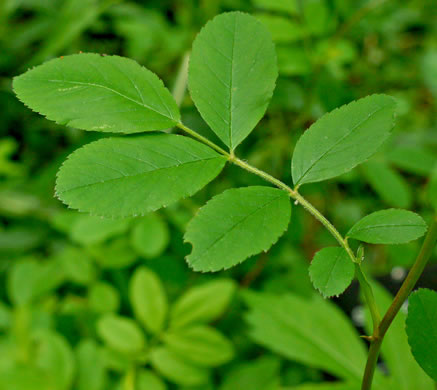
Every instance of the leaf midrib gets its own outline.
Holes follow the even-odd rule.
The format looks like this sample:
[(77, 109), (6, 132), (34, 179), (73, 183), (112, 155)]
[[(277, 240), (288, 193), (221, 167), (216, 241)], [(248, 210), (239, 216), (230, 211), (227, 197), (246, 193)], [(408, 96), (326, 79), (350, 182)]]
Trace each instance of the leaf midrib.
[(388, 106), (384, 106), (380, 107), (368, 115), (368, 117), (361, 121), (356, 125), (346, 134), (342, 137), (329, 148), (310, 165), (307, 169), (301, 176), (299, 180), (294, 184), (297, 185), (302, 182), (302, 181), (308, 173), (314, 166), (330, 152), (341, 142), (351, 135), (355, 130), (356, 129), (361, 126), (367, 121), (374, 115), (380, 111), (386, 108)]
[[(86, 82), (76, 81), (65, 80), (49, 79), (35, 79), (33, 80), (40, 81), (58, 83), (66, 83), (74, 85), (78, 85), (105, 89), (130, 101), (144, 108), (146, 108), (158, 114), (171, 120), (175, 123), (178, 123), (173, 116), (169, 116), (155, 109), (148, 105), (126, 95), (110, 87), (100, 84)], [(168, 111), (167, 105), (163, 105), (166, 107), (167, 111)]]
[(215, 240), (199, 255), (198, 254), (194, 261), (193, 259), (190, 264), (194, 264), (196, 263), (208, 252), (220, 241), (228, 234), (234, 230), (235, 228), (243, 223), (249, 218), (272, 203), (284, 195), (280, 194), (278, 196), (270, 200), (269, 201), (250, 213), (246, 215), (237, 222), (229, 229), (224, 232)]
[(221, 155), (209, 158), (203, 159), (188, 162), (177, 165), (167, 166), (169, 167), (163, 167), (131, 175), (126, 175), (118, 177), (92, 183), (84, 184), (79, 186), (73, 187), (63, 191), (57, 191), (58, 194), (66, 193), (72, 191), (93, 186), (105, 184), (112, 181), (121, 180), (128, 178), (131, 178), (148, 174), (154, 173), (158, 171), (180, 167), (182, 165), (188, 165), (196, 163), (203, 162), (215, 159), (222, 159)]
[(354, 234), (358, 232), (366, 231), (374, 229), (390, 227), (420, 227), (424, 228), (425, 226), (421, 224), (381, 224), (379, 225), (374, 225), (366, 227), (356, 229), (351, 231), (349, 234)]

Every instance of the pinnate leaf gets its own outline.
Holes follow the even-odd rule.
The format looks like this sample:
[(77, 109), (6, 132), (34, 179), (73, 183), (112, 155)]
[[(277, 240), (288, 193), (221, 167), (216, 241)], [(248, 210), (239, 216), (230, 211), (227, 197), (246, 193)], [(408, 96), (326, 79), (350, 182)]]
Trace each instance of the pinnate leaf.
[(132, 133), (164, 129), (174, 126), (180, 119), (179, 110), (172, 96), (157, 76), (131, 59), (115, 56), (102, 56), (92, 53), (85, 53), (54, 59), (30, 70), (14, 79), (13, 88), (18, 98), (33, 110), (42, 114), (57, 123), (85, 130), (119, 133)]
[(350, 284), (354, 276), (354, 264), (344, 249), (339, 247), (328, 247), (330, 248), (325, 248), (316, 253), (309, 268), (309, 274), (314, 287), (318, 289), (324, 297), (329, 297), (341, 294)]
[(395, 107), (394, 99), (385, 95), (372, 95), (341, 107), (323, 116), (304, 133), (296, 145), (292, 161), (292, 173), (294, 184), (299, 185), (329, 179), (347, 172), (373, 155), (376, 151), (389, 136), (394, 123), (393, 118)]
[(346, 236), (352, 238), (365, 242), (375, 244), (397, 244), (406, 243), (422, 236), (427, 231), (427, 226), (424, 220), (418, 215), (410, 211), (397, 209), (389, 209), (375, 212), (363, 218), (352, 227)]
[(406, 322), (406, 329), (411, 350), (416, 360), (425, 372), (435, 381), (437, 381), (437, 357), (436, 353), (437, 349), (437, 292), (427, 289), (419, 289), (411, 295), (409, 299), (408, 314)]
[(87, 145), (71, 154), (59, 171), (56, 186), (57, 196), (70, 207), (98, 215), (120, 217), (144, 214), (162, 207), (195, 193), (219, 174), (226, 162), (225, 158), (206, 146), (187, 137), (167, 134), (150, 134), (139, 136), (120, 138), (105, 138)]
[(188, 264), (196, 271), (216, 271), (229, 268), (262, 251), (267, 251), (279, 238), (287, 228), (290, 219), (291, 209), (289, 197), (285, 191), (268, 187), (255, 186), (228, 190), (210, 200), (188, 224), (185, 236), (185, 241), (192, 243), (193, 247), (192, 253), (187, 257)]
[(189, 90), (195, 104), (203, 118), (222, 141), (232, 150), (247, 137), (262, 117), (265, 112), (274, 89), (277, 76), (276, 56), (273, 43), (270, 34), (265, 26), (252, 16), (239, 12), (232, 12), (222, 14), (216, 17), (203, 28), (194, 41), (190, 60), (189, 73)]

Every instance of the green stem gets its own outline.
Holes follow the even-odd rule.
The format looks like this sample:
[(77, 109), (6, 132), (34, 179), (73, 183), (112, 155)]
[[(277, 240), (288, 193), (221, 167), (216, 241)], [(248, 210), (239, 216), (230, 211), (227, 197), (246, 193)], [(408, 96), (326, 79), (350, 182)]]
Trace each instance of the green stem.
[(375, 369), (381, 346), (384, 337), (391, 324), (416, 284), (432, 254), (437, 241), (437, 215), (435, 215), (415, 262), (390, 306), (385, 314), (378, 327), (377, 332), (372, 338), (365, 370), (363, 378), (361, 390), (370, 390), (372, 383)]
[(356, 264), (357, 278), (363, 291), (367, 303), (368, 303), (374, 326), (374, 333), (380, 321), (380, 317), (371, 287), (367, 280), (355, 255), (349, 245), (347, 241), (324, 215), (318, 210), (295, 189), (293, 189), (281, 181), (267, 173), (257, 168), (252, 166), (246, 162), (227, 152), (193, 130), (180, 123), (177, 126), (181, 129), (217, 151), (227, 157), (229, 161), (247, 171), (256, 175), (269, 182), (288, 193), (290, 197), (299, 203), (320, 222), (321, 222), (337, 241), (341, 247), (343, 247), (351, 259)]

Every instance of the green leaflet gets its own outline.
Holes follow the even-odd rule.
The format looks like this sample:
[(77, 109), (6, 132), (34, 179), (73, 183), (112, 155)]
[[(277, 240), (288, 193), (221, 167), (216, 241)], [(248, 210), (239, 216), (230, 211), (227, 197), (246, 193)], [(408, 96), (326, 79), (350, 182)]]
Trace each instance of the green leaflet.
[(157, 76), (131, 59), (115, 56), (102, 56), (98, 54), (86, 53), (57, 58), (32, 69), (14, 79), (13, 88), (18, 98), (33, 110), (58, 123), (85, 130), (119, 133), (132, 133), (164, 129), (174, 126), (180, 119), (179, 110), (172, 96)]
[(145, 337), (142, 331), (136, 323), (136, 322), (129, 318), (112, 314), (108, 314), (101, 318), (100, 318), (97, 324), (97, 333), (108, 346), (115, 350), (128, 355), (137, 354), (145, 347), (146, 343)]
[(226, 163), (226, 159), (202, 144), (187, 137), (167, 134), (147, 134), (149, 135), (121, 138), (105, 138), (87, 145), (71, 154), (59, 171), (56, 186), (56, 194), (64, 202), (73, 208), (99, 215), (119, 217), (137, 215), (141, 215), (172, 203), (184, 197), (192, 195), (216, 177)]
[(315, 295), (310, 299), (305, 299), (299, 296), (290, 294), (278, 295), (263, 293), (256, 293), (248, 291), (244, 293), (244, 299), (249, 307), (249, 311), (246, 315), (246, 320), (250, 327), (250, 336), (254, 341), (287, 358), (320, 369), (338, 377), (358, 383), (361, 379), (366, 357), (364, 345), (359, 338), (356, 330), (343, 312), (332, 303)]
[(116, 312), (120, 305), (120, 295), (117, 289), (110, 284), (102, 281), (99, 281), (91, 286), (91, 287), (88, 291), (88, 302), (90, 309), (97, 313), (107, 313)]
[(426, 373), (435, 381), (437, 381), (437, 357), (436, 353), (437, 349), (437, 292), (427, 289), (420, 289), (410, 295), (409, 299), (408, 314), (406, 325), (406, 329), (411, 350), (415, 359)]
[(170, 316), (170, 328), (174, 329), (197, 323), (207, 323), (212, 321), (219, 317), (226, 310), (232, 299), (235, 293), (236, 285), (234, 281), (230, 279), (215, 279), (207, 283), (197, 286), (191, 288), (176, 301), (172, 306)]
[(392, 168), (386, 163), (372, 160), (362, 165), (362, 170), (369, 184), (388, 206), (403, 208), (410, 208), (412, 201), (412, 194), (408, 182), (396, 170)]
[(232, 151), (245, 139), (263, 116), (273, 93), (277, 76), (276, 55), (270, 34), (264, 25), (250, 15), (239, 12), (231, 12), (218, 15), (204, 27), (198, 35), (193, 44), (189, 68), (189, 89), (193, 100), (201, 115), (211, 128)]
[(163, 286), (160, 279), (151, 271), (145, 267), (138, 267), (130, 280), (129, 287), (129, 298), (135, 315), (138, 319), (145, 327), (146, 329), (155, 334), (159, 333), (163, 328), (167, 313), (167, 297)]
[(385, 95), (371, 95), (334, 110), (321, 118), (306, 131), (297, 142), (292, 160), (292, 177), (295, 185), (321, 181), (338, 176), (350, 170), (370, 157), (382, 144), (389, 136), (392, 128), (395, 103), (394, 99)]
[(188, 362), (199, 366), (212, 367), (221, 365), (229, 361), (234, 355), (234, 351), (233, 346), (230, 341), (219, 332), (213, 328), (205, 325), (196, 325), (164, 334), (163, 339), (169, 350)]
[(430, 151), (424, 147), (414, 146), (397, 146), (387, 151), (387, 160), (402, 170), (416, 175), (427, 176), (431, 173), (437, 162), (437, 157)]
[(93, 339), (83, 339), (78, 345), (76, 349), (77, 373), (78, 378), (76, 386), (77, 386), (77, 390), (104, 390), (106, 381), (107, 369), (99, 347)]
[(203, 384), (207, 382), (209, 377), (209, 370), (205, 368), (200, 367), (190, 364), (165, 347), (158, 347), (151, 352), (151, 364), (158, 372), (172, 382), (185, 386), (195, 386)]
[(75, 362), (73, 352), (71, 349), (70, 345), (64, 337), (52, 331), (45, 329), (40, 329), (35, 332), (33, 341), (36, 345), (36, 349), (38, 353), (35, 359), (35, 366), (45, 371), (48, 377), (49, 383), (56, 389), (63, 390), (67, 390), (71, 389), (74, 377), (75, 367)]
[(152, 213), (145, 216), (138, 221), (131, 233), (131, 244), (138, 254), (146, 258), (153, 258), (157, 257), (163, 253), (168, 245), (170, 232), (166, 222), (161, 216), (156, 213)]
[(167, 386), (161, 378), (152, 371), (150, 370), (141, 369), (137, 374), (136, 383), (136, 390), (166, 390)]
[(311, 280), (315, 288), (319, 290), (324, 297), (329, 297), (340, 294), (349, 286), (353, 279), (355, 269), (354, 264), (344, 249), (339, 247), (328, 247), (330, 248), (325, 248), (316, 253), (309, 268), (309, 272)]
[(375, 244), (399, 244), (408, 242), (417, 239), (426, 233), (427, 226), (424, 220), (418, 215), (410, 211), (397, 209), (389, 209), (375, 212), (364, 217), (351, 228), (346, 236), (352, 238), (365, 242)]
[(187, 262), (194, 271), (216, 271), (229, 268), (262, 251), (267, 251), (279, 238), (287, 228), (290, 219), (291, 209), (289, 197), (285, 191), (268, 187), (253, 186), (244, 188), (230, 189), (215, 197), (206, 204), (188, 224), (184, 239), (193, 245), (192, 253), (187, 257)]

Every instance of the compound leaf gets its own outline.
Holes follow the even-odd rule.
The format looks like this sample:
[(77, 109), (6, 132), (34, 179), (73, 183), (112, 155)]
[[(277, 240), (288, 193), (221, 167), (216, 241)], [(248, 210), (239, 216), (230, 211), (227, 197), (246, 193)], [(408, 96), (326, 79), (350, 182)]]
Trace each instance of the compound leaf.
[(304, 133), (296, 145), (292, 161), (292, 173), (294, 184), (299, 185), (329, 179), (347, 172), (373, 155), (376, 151), (389, 136), (394, 123), (393, 118), (395, 107), (394, 99), (385, 95), (372, 95), (341, 107), (323, 116)]
[(352, 238), (365, 242), (375, 244), (397, 244), (406, 243), (422, 236), (427, 231), (427, 226), (424, 220), (418, 215), (410, 211), (397, 209), (389, 209), (375, 212), (363, 218), (352, 227), (346, 236)]
[(268, 187), (253, 186), (249, 187), (228, 190), (210, 200), (189, 223), (185, 235), (185, 241), (192, 243), (193, 247), (192, 253), (187, 257), (188, 264), (196, 271), (216, 271), (229, 268), (262, 251), (266, 251), (274, 244), (287, 228), (290, 219), (291, 211), (290, 200), (285, 191)]
[(273, 43), (270, 34), (265, 26), (252, 16), (239, 12), (231, 12), (222, 14), (216, 17), (203, 28), (194, 41), (190, 60), (189, 73), (189, 90), (195, 104), (203, 118), (222, 141), (232, 150), (247, 137), (265, 113), (274, 89), (277, 76), (276, 56)]
[(325, 248), (316, 253), (309, 268), (309, 272), (311, 280), (315, 288), (319, 290), (324, 297), (329, 297), (341, 294), (350, 284), (354, 276), (355, 267), (352, 261), (344, 249), (339, 247), (328, 247), (330, 248)]
[(129, 297), (135, 315), (138, 319), (144, 325), (146, 329), (155, 334), (162, 330), (167, 312), (167, 297), (161, 282), (157, 275), (145, 267), (140, 267), (135, 272), (131, 279), (129, 286)]
[(86, 130), (119, 133), (132, 133), (165, 129), (179, 123), (180, 115), (176, 102), (157, 76), (131, 59), (115, 56), (102, 56), (92, 53), (85, 53), (54, 59), (30, 70), (14, 79), (13, 88), (18, 98), (33, 110), (60, 124)]
[(167, 134), (150, 134), (126, 138), (105, 138), (82, 147), (70, 155), (61, 168), (58, 174), (56, 189), (57, 196), (70, 207), (98, 215), (122, 217), (143, 214), (158, 209), (196, 192), (218, 175), (226, 163), (226, 159), (202, 144), (187, 137)]
[(437, 381), (437, 357), (436, 353), (437, 349), (437, 292), (427, 289), (419, 289), (411, 295), (409, 299), (408, 314), (406, 322), (406, 329), (408, 337), (408, 341), (410, 345), (413, 356), (425, 372), (435, 381)]

